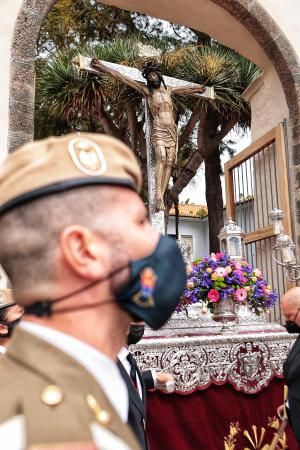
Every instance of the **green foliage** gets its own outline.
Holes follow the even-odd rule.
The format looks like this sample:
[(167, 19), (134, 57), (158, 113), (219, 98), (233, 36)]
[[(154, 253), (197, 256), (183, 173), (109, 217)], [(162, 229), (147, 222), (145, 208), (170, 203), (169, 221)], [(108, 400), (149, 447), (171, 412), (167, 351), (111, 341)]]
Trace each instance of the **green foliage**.
[(166, 28), (165, 21), (151, 18), (143, 14), (131, 12), (110, 6), (102, 4), (96, 0), (58, 0), (51, 9), (46, 19), (43, 23), (40, 32), (37, 49), (38, 55), (45, 55), (83, 45), (106, 42), (118, 37), (122, 39), (126, 39), (133, 35), (139, 35), (151, 41), (161, 41), (162, 46), (167, 40), (176, 46), (178, 42), (197, 42), (197, 34), (187, 27), (176, 25)]
[(204, 205), (203, 207), (200, 207), (197, 211), (196, 213), (197, 217), (202, 218), (207, 216), (207, 209)]
[(37, 65), (36, 91), (35, 130), (35, 137), (41, 138), (53, 134), (60, 134), (68, 132), (72, 130), (86, 130), (91, 129), (95, 131), (93, 123), (96, 119), (98, 113), (99, 107), (103, 102), (103, 92), (101, 84), (104, 84), (100, 77), (90, 77), (85, 74), (80, 74), (75, 68), (72, 62), (75, 52), (72, 50), (68, 52), (56, 54), (50, 61), (40, 60)]
[(38, 55), (65, 50), (79, 45), (83, 45), (94, 42), (100, 42), (110, 39), (117, 34), (124, 37), (138, 31), (134, 22), (134, 17), (130, 12), (105, 5), (100, 4), (97, 0), (59, 0), (54, 5), (42, 25), (38, 42)]
[(237, 115), (237, 121), (241, 122), (240, 125), (244, 125), (249, 124), (250, 111), (248, 103), (242, 97), (242, 93), (257, 77), (262, 72), (255, 64), (238, 54), (233, 50), (211, 41), (210, 45), (192, 46), (188, 47), (187, 51), (179, 51), (182, 55), (182, 62), (180, 66), (180, 78), (209, 86), (213, 86), (215, 91), (215, 101), (210, 103), (211, 107), (221, 116), (228, 118), (233, 115)]

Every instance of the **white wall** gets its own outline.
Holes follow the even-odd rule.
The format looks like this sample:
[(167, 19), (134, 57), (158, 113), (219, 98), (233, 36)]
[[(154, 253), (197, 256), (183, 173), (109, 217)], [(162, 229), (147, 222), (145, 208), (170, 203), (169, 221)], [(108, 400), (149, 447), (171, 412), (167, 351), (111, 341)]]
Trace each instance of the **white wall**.
[[(209, 250), (208, 227), (207, 218), (201, 220), (197, 218), (185, 218), (181, 217), (179, 223), (179, 238), (183, 235), (193, 236), (193, 248), (192, 261), (202, 256), (206, 256), (209, 254)], [(168, 234), (175, 235), (175, 216), (170, 216), (167, 230)]]
[(259, 2), (265, 9), (280, 27), (287, 37), (293, 46), (297, 54), (300, 55), (300, 29), (299, 25), (300, 15), (300, 4), (299, 0), (259, 0)]
[[(201, 219), (197, 218), (184, 217), (180, 217), (179, 222), (179, 239), (181, 240), (182, 235), (187, 236), (193, 236), (193, 249), (192, 260), (209, 255), (209, 237), (208, 218), (206, 217)], [(236, 206), (236, 222), (242, 229), (246, 233), (254, 230), (254, 219), (252, 202), (245, 202)], [(175, 235), (175, 216), (169, 216), (168, 228), (167, 229), (167, 234)], [(224, 209), (224, 223), (226, 220), (226, 212)], [(255, 255), (253, 255), (254, 261), (255, 259)]]
[(281, 83), (274, 67), (271, 67), (264, 72), (259, 90), (250, 98), (251, 110), (251, 137), (253, 142), (258, 139), (285, 119), (289, 119), (289, 111)]

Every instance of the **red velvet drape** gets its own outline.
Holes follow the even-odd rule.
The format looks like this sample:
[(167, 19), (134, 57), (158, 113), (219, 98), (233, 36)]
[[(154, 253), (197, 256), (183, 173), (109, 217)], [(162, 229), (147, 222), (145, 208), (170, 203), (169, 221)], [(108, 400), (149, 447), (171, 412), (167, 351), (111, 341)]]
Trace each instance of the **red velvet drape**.
[[(276, 416), (277, 407), (283, 403), (283, 380), (274, 379), (267, 388), (254, 395), (248, 395), (237, 391), (229, 384), (218, 386), (212, 385), (208, 389), (187, 395), (172, 394), (168, 395), (156, 391), (147, 393), (148, 426), (147, 431), (151, 450), (224, 450), (224, 438), (229, 435), (230, 422), (238, 422), (242, 431), (237, 436), (236, 450), (243, 450), (245, 446), (252, 450), (250, 442), (245, 439), (242, 432), (246, 429), (253, 436), (252, 425), (257, 425), (259, 438), (261, 426), (267, 430), (264, 442), (270, 444), (274, 433), (268, 426), (268, 418)], [(286, 430), (289, 450), (297, 450), (298, 448), (291, 431), (288, 425)]]

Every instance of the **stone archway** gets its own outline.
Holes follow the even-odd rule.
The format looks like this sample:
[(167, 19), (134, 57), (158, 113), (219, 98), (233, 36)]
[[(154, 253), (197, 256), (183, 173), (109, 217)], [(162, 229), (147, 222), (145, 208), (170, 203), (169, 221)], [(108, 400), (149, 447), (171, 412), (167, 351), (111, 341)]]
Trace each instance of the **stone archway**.
[[(297, 181), (300, 170), (300, 65), (296, 52), (281, 29), (264, 9), (257, 0), (209, 0), (214, 4), (223, 9), (245, 29), (249, 32), (269, 59), (277, 72), (284, 92), (290, 115), (289, 126), (289, 148), (291, 167), (291, 177), (293, 184), (291, 191), (296, 207), (296, 213), (294, 217), (294, 228), (300, 245), (300, 201)], [(13, 36), (10, 73), (9, 128), (8, 132), (9, 146), (10, 151), (33, 137), (34, 102), (34, 81), (36, 44), (41, 24), (56, 0), (24, 0), (18, 15)], [(158, 9), (152, 12), (150, 8), (156, 8), (155, 0), (152, 6), (144, 5), (138, 0), (103, 0), (103, 3), (112, 3), (116, 6), (127, 9), (139, 11), (154, 15), (159, 16), (164, 1), (160, 0)], [(183, 4), (183, 0), (178, 0), (175, 9), (175, 15), (179, 24), (183, 21), (177, 8)], [(204, 4), (209, 2), (206, 0), (202, 0)], [(237, 49), (233, 44), (233, 48)]]

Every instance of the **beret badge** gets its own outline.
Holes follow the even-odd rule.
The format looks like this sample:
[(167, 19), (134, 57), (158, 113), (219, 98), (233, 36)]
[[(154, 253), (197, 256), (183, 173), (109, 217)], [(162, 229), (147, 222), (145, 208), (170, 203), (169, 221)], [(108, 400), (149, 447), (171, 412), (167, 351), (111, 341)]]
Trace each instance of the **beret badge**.
[(7, 299), (6, 294), (2, 291), (0, 291), (0, 305), (5, 305), (7, 303)]
[(68, 150), (72, 160), (77, 169), (86, 174), (92, 176), (101, 175), (106, 172), (107, 168), (107, 163), (102, 151), (100, 147), (97, 143), (90, 139), (84, 138), (79, 136), (70, 140), (68, 146)]

